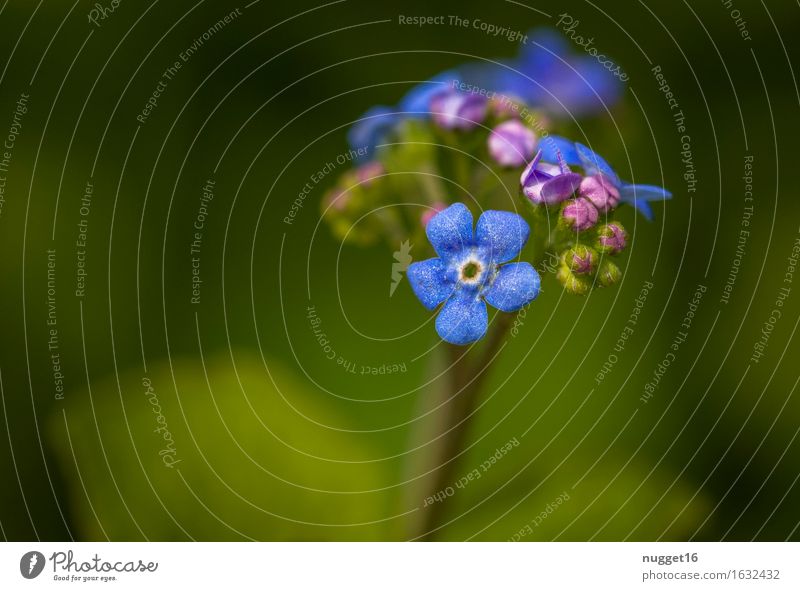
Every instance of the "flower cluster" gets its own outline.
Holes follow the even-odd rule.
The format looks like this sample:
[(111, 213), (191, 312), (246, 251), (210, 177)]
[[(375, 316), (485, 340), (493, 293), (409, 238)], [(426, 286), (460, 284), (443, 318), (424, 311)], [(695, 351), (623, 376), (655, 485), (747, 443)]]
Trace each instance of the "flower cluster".
[[(553, 100), (572, 115), (592, 113), (606, 107), (619, 96), (619, 81), (593, 60), (570, 55), (565, 44), (551, 34), (538, 33), (518, 58), (509, 61), (466, 64), (412, 88), (395, 107), (373, 107), (350, 129), (348, 138), (353, 149), (365, 156), (352, 171), (345, 173), (323, 202), (324, 215), (340, 238), (366, 245), (380, 238), (395, 246), (407, 241), (421, 245), (425, 234), (437, 256), (408, 267), (409, 284), (423, 305), (432, 310), (439, 308), (435, 326), (442, 340), (463, 346), (484, 336), (488, 325), (487, 304), (505, 313), (522, 309), (539, 294), (541, 279), (533, 265), (514, 261), (525, 246), (531, 260), (541, 261), (546, 254), (554, 254), (559, 263), (551, 270), (567, 292), (579, 295), (619, 282), (622, 270), (613, 261), (628, 245), (628, 233), (615, 216), (624, 205), (653, 220), (652, 203), (672, 197), (663, 187), (628, 183), (600, 155), (585, 145), (549, 132), (561, 124)], [(483, 211), (473, 232), (472, 214), (462, 202), (474, 198)], [(508, 206), (516, 193), (520, 205)], [(501, 209), (518, 208), (522, 216)]]
[(488, 137), (490, 156), (498, 166), (514, 168), (525, 164), (520, 177), (520, 191), (525, 200), (530, 204), (554, 226), (550, 245), (559, 252), (558, 279), (570, 293), (585, 294), (593, 287), (605, 287), (617, 282), (621, 276), (619, 268), (604, 255), (619, 255), (627, 245), (627, 234), (621, 224), (613, 220), (614, 210), (621, 204), (630, 204), (647, 219), (652, 221), (651, 201), (670, 199), (671, 195), (665, 188), (649, 185), (634, 185), (623, 181), (601, 156), (583, 144), (572, 142), (560, 136), (548, 136), (539, 141), (535, 133), (518, 120), (512, 119), (494, 127)]
[[(400, 125), (409, 120), (435, 118), (434, 111), (443, 108), (443, 112), (459, 112), (459, 107), (433, 98), (444, 92), (452, 97), (453, 84), (457, 83), (455, 90), (462, 90), (468, 104), (463, 105), (462, 119), (438, 118), (445, 126), (471, 118), (470, 110), (474, 107), (481, 111), (480, 103), (488, 99), (509, 97), (520, 103), (534, 106), (543, 113), (559, 118), (571, 118), (605, 111), (618, 100), (621, 93), (621, 81), (608, 73), (602, 65), (588, 56), (576, 54), (565, 37), (552, 30), (544, 28), (531, 30), (528, 35), (529, 40), (516, 58), (506, 60), (470, 62), (443, 72), (412, 88), (394, 107), (376, 106), (367, 111), (349, 131), (348, 140), (353, 149), (367, 152), (366, 159), (373, 158), (376, 147)], [(501, 109), (508, 105), (505, 101), (497, 100), (496, 105)]]

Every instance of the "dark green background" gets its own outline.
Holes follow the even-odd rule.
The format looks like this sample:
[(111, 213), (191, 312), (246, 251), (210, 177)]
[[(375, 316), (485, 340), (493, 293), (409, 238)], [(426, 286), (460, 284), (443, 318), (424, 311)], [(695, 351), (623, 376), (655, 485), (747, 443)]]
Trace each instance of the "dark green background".
[[(460, 15), (521, 29), (555, 22), (517, 2), (341, 2), (300, 15), (315, 5), (260, 1), (205, 43), (169, 85), (138, 134), (136, 117), (168, 65), (214, 22), (243, 3), (124, 1), (98, 28), (86, 22), (91, 3), (9, 1), (0, 14), (0, 130), (4, 134), (20, 92), (31, 96), (14, 152), (0, 222), (2, 411), (0, 521), (5, 539), (403, 539), (405, 513), (421, 503), (403, 485), (407, 463), (411, 421), (425, 396), (426, 351), (436, 343), (430, 317), (403, 282), (393, 298), (387, 298), (393, 249), (341, 247), (319, 220), (319, 203), (334, 174), (314, 189), (291, 227), (281, 222), (309, 175), (346, 150), (345, 130), (369, 105), (394, 103), (411, 85), (470, 58), (512, 57), (518, 46), (471, 29), (398, 26), (397, 14)], [(664, 185), (675, 193), (650, 225), (625, 210), (621, 218), (634, 235), (621, 286), (583, 299), (563, 296), (553, 277), (498, 361), (463, 464), (466, 473), (515, 436), (522, 443), (491, 471), (448, 501), (448, 524), (439, 538), (508, 540), (566, 490), (571, 499), (524, 539), (800, 539), (797, 326), (800, 293), (792, 293), (760, 363), (748, 366), (754, 343), (772, 309), (800, 223), (796, 189), (799, 91), (790, 60), (798, 56), (799, 8), (793, 2), (736, 0), (753, 40), (744, 42), (723, 3), (591, 2), (535, 3), (549, 15), (567, 11), (630, 76), (623, 101), (608, 114), (584, 123), (586, 136), (628, 178)], [(54, 400), (47, 341), (46, 251), (57, 250), (57, 315), (67, 392), (64, 401)], [(698, 182), (696, 193), (687, 194), (679, 137), (644, 54), (662, 68), (685, 113)], [(708, 287), (687, 341), (648, 405), (638, 402), (645, 384), (669, 347), (698, 283)], [(189, 243), (203, 183), (213, 174), (217, 190), (202, 243), (203, 303), (192, 307)], [(309, 296), (337, 353), (362, 366), (406, 362), (409, 371), (391, 377), (351, 375), (324, 357), (305, 318)], [(141, 378), (152, 378), (183, 461), (181, 473), (161, 466)], [(736, 251), (743, 204), (743, 160), (754, 155), (755, 213), (730, 304), (719, 303)], [(74, 297), (75, 241), (82, 190), (91, 176), (95, 189), (89, 222), (87, 294)], [(594, 379), (623, 327), (643, 283), (655, 283), (635, 332), (608, 379), (595, 389)]]

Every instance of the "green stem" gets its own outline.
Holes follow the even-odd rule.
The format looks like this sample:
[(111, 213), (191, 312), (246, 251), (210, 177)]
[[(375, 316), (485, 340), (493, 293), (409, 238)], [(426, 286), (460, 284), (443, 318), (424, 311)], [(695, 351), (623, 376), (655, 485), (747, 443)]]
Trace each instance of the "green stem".
[[(463, 452), (467, 435), (482, 388), (488, 376), (492, 360), (500, 349), (514, 318), (513, 314), (498, 313), (491, 327), (487, 342), (475, 360), (466, 356), (462, 347), (449, 346), (450, 360), (449, 379), (451, 396), (439, 412), (444, 414), (442, 425), (442, 433), (437, 440), (433, 460), (435, 472), (432, 478), (428, 479), (428, 490), (424, 492), (422, 498), (426, 499), (452, 486), (456, 478), (460, 457)], [(433, 539), (442, 523), (446, 503), (434, 502), (421, 509), (422, 513), (417, 521), (419, 527), (415, 537), (426, 542)]]

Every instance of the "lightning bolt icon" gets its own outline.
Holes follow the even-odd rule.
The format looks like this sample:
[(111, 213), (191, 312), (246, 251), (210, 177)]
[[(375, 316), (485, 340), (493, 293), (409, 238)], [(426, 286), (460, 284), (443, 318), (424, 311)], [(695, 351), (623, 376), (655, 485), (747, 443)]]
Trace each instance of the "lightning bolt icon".
[(393, 256), (395, 261), (392, 266), (392, 271), (390, 289), (390, 297), (392, 296), (403, 277), (402, 273), (406, 272), (413, 259), (410, 252), (412, 246), (407, 239), (401, 245), (399, 250), (393, 253)]
[(35, 554), (33, 554), (30, 559), (29, 570), (29, 574), (31, 574), (38, 561), (38, 556)]

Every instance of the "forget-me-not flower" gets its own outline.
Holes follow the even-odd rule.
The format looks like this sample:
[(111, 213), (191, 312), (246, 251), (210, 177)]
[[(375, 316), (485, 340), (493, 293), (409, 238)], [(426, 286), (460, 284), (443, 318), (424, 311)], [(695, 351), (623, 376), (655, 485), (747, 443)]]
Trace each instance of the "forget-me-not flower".
[(459, 79), (466, 83), (493, 90), (504, 95), (517, 97), (529, 105), (546, 111), (557, 116), (577, 117), (603, 112), (619, 100), (623, 86), (620, 80), (612, 74), (592, 56), (579, 54), (566, 37), (557, 31), (549, 28), (538, 28), (529, 32), (530, 39), (523, 45), (518, 57), (496, 63), (491, 61), (471, 62), (458, 67)]
[(537, 297), (540, 289), (540, 275), (528, 262), (510, 263), (519, 253), (527, 241), (529, 234), (528, 224), (518, 215), (511, 212), (488, 210), (481, 215), (473, 232), (473, 215), (463, 203), (456, 203), (432, 217), (426, 227), (426, 234), (439, 257), (413, 263), (408, 269), (407, 276), (415, 294), (426, 307), (432, 310), (443, 303), (436, 320), (436, 330), (442, 339), (455, 345), (466, 345), (483, 337), (487, 330), (488, 320), (487, 303), (503, 312), (515, 312)]
[(431, 117), (431, 100), (452, 86), (454, 81), (503, 96), (511, 97), (537, 109), (543, 109), (552, 114), (573, 117), (605, 111), (620, 98), (622, 83), (593, 57), (578, 53), (563, 35), (553, 29), (541, 28), (529, 32), (530, 39), (515, 58), (498, 61), (489, 60), (468, 62), (438, 74), (410, 89), (396, 107), (378, 106), (365, 113), (353, 126), (347, 137), (353, 150), (367, 148), (367, 155), (359, 159), (372, 159), (375, 146), (385, 139), (393, 127), (405, 120)]
[(603, 182), (609, 182), (618, 192), (620, 201), (633, 206), (650, 222), (654, 218), (650, 202), (670, 199), (673, 195), (664, 188), (652, 185), (632, 184), (622, 180), (610, 165), (598, 154), (586, 146), (557, 136), (550, 136), (546, 142), (542, 142), (542, 159), (549, 162), (556, 162), (563, 158), (568, 164), (582, 167), (587, 176), (602, 176)]

